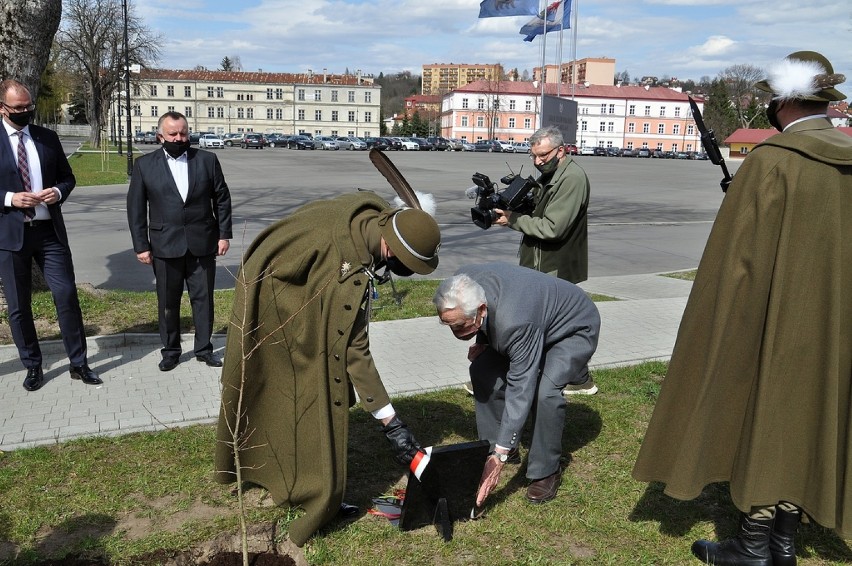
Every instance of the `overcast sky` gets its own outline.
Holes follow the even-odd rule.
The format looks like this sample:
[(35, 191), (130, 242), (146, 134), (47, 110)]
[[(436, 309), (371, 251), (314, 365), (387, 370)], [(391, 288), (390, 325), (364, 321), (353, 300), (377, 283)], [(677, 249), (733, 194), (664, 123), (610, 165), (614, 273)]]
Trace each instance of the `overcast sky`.
[[(298, 72), (328, 70), (329, 74), (360, 70), (367, 74), (392, 73), (407, 70), (420, 75), (423, 63), (502, 63), (505, 69), (530, 70), (541, 63), (541, 41), (525, 42), (518, 31), (530, 16), (478, 19), (479, 0), (182, 0), (128, 0), (149, 28), (163, 35), (161, 68), (190, 69), (200, 65), (216, 70), (225, 56), (238, 56), (245, 71)], [(792, 52), (807, 49), (821, 52), (833, 63), (835, 72), (844, 73), (850, 80), (840, 89), (849, 95), (852, 76), (852, 8), (844, 1), (826, 0), (574, 0), (578, 15), (576, 57), (614, 57), (617, 72), (627, 71), (631, 77), (650, 75), (699, 80), (704, 76), (715, 77), (727, 66), (745, 63), (761, 67)], [(547, 34), (546, 64), (558, 62), (559, 32)], [(563, 34), (562, 61), (571, 60), (574, 32), (570, 29)]]

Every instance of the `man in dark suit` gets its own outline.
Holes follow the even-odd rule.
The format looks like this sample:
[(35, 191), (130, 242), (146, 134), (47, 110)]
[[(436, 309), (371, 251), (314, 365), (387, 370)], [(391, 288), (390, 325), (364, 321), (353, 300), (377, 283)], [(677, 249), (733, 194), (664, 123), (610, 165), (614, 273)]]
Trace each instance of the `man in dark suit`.
[(22, 362), (28, 371), (23, 384), (28, 391), (38, 390), (43, 384), (42, 356), (34, 324), (31, 305), (32, 291), (32, 260), (36, 261), (43, 273), (55, 303), (63, 342), (71, 364), (70, 375), (88, 385), (100, 385), (103, 380), (88, 366), (84, 326), (78, 298), (71, 253), (60, 205), (67, 199), (75, 185), (76, 181), (57, 135), (53, 131), (29, 124), (34, 106), (29, 89), (17, 80), (5, 80), (0, 83), (0, 110), (5, 138), (0, 144), (0, 196), (2, 203), (0, 214), (0, 274), (8, 306), (10, 328)]
[(127, 197), (127, 213), (133, 247), (139, 261), (145, 264), (153, 264), (158, 300), (159, 328), (162, 344), (160, 370), (168, 372), (177, 366), (181, 352), (180, 335), (180, 303), (185, 281), (190, 300), (195, 328), (194, 353), (197, 360), (213, 367), (221, 367), (223, 362), (214, 354), (210, 340), (213, 328), (213, 297), (216, 256), (227, 253), (232, 235), (230, 194), (217, 157), (212, 153), (190, 147), (188, 125), (185, 116), (177, 112), (168, 112), (159, 118), (158, 137), (163, 147), (136, 159)]
[(528, 268), (499, 263), (463, 267), (439, 285), (433, 300), (442, 324), (449, 326), (455, 336), (462, 340), (476, 339), (468, 354), (475, 401), (478, 437), (491, 441), (493, 453), (486, 461), (477, 498), (477, 506), (481, 506), (498, 482), (503, 464), (519, 460), (518, 448), (523, 427), (530, 413), (534, 415), (532, 438), (528, 456), (527, 477), (530, 481), (525, 497), (533, 503), (542, 503), (555, 498), (561, 479), (561, 453), (566, 401), (562, 393), (567, 385), (588, 380), (588, 362), (597, 347), (600, 319), (596, 306), (581, 289), (569, 282)]

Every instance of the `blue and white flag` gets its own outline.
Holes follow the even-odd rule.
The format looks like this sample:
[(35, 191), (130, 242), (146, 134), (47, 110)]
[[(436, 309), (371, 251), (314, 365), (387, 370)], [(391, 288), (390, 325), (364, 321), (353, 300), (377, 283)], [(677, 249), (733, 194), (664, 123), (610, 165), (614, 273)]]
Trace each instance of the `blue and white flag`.
[(479, 18), (499, 17), (523, 15), (533, 15), (538, 14), (539, 0), (483, 0), (480, 4), (480, 9)]
[[(519, 33), (526, 36), (523, 41), (532, 41), (536, 36), (547, 32), (561, 30), (570, 28), (570, 22), (571, 0), (558, 0), (547, 6), (544, 13), (540, 12), (520, 29)], [(546, 31), (545, 28), (545, 16), (546, 18)]]

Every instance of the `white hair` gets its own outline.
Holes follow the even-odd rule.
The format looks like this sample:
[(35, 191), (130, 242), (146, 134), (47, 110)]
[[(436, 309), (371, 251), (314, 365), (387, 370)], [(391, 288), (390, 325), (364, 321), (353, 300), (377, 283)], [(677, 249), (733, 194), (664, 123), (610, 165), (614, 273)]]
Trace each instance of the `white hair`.
[(439, 312), (459, 308), (463, 311), (465, 317), (470, 318), (475, 317), (480, 306), (487, 303), (484, 288), (466, 274), (458, 274), (444, 280), (438, 287), (433, 298), (433, 302)]

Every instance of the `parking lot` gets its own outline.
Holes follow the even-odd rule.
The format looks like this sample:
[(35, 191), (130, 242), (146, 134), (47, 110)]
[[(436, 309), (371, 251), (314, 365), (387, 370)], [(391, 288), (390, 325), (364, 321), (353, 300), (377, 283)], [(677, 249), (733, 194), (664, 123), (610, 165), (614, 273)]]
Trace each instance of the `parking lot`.
[[(688, 269), (696, 266), (722, 197), (719, 168), (707, 161), (636, 159), (576, 156), (591, 181), (589, 274), (594, 277)], [(229, 147), (214, 150), (219, 157), (233, 198), (234, 236), (230, 253), (219, 261), (218, 288), (234, 286), (229, 270), (236, 274), (241, 253), (262, 229), (311, 200), (331, 197), (357, 189), (372, 190), (391, 201), (394, 191), (372, 164), (366, 151), (303, 151), (274, 148), (251, 150)], [(474, 172), (483, 173), (495, 181), (511, 171), (527, 176), (536, 173), (527, 154), (452, 152), (388, 152), (388, 156), (416, 190), (432, 193), (437, 203), (437, 217), (443, 236), (440, 266), (432, 277), (445, 277), (465, 263), (499, 260), (516, 263), (519, 233), (497, 226), (485, 231), (472, 224), (469, 211), (474, 202), (464, 197)], [(147, 290), (154, 288), (150, 268), (136, 261), (127, 231), (125, 205), (126, 184), (100, 187), (78, 187), (63, 207), (73, 251), (78, 283), (87, 282), (99, 287)], [(154, 150), (155, 146), (137, 146), (136, 153)], [(735, 161), (728, 166), (733, 173), (739, 164)]]

